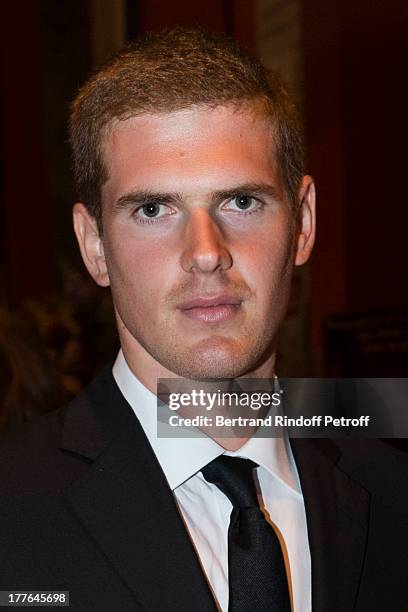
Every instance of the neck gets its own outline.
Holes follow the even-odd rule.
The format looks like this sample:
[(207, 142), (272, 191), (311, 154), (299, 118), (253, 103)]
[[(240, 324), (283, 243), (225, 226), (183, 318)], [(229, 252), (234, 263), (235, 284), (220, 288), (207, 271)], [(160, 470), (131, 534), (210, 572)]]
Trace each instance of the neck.
[[(181, 385), (184, 380), (176, 374), (164, 367), (153, 358), (140, 344), (137, 351), (133, 350), (133, 343), (129, 343), (121, 334), (121, 346), (126, 361), (131, 371), (146, 388), (156, 395), (157, 391), (157, 382), (159, 378), (180, 380)], [(200, 428), (207, 436), (211, 438), (226, 450), (233, 451), (239, 450), (257, 431), (258, 427), (250, 427), (240, 428), (240, 437), (231, 435), (232, 428), (227, 426), (223, 429), (214, 427), (206, 427), (205, 425)], [(268, 357), (250, 371), (236, 378), (237, 381), (249, 378), (269, 379), (273, 378), (276, 355), (275, 350), (270, 353)], [(193, 415), (190, 409), (185, 410), (181, 408), (179, 414), (188, 418), (197, 415), (197, 408)], [(215, 384), (201, 381), (191, 381), (191, 384), (201, 387)], [(230, 416), (235, 416), (232, 411)], [(202, 411), (205, 415), (205, 407)]]

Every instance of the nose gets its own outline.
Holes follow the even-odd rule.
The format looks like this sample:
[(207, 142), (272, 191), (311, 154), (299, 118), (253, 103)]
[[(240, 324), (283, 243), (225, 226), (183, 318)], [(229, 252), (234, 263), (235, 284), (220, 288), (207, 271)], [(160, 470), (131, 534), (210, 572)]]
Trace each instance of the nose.
[(220, 229), (212, 218), (208, 211), (203, 208), (197, 208), (192, 213), (185, 229), (184, 238), (184, 246), (181, 261), (182, 268), (188, 272), (193, 272), (210, 273), (218, 270), (224, 271), (230, 268), (232, 264), (232, 257), (226, 245), (225, 240)]

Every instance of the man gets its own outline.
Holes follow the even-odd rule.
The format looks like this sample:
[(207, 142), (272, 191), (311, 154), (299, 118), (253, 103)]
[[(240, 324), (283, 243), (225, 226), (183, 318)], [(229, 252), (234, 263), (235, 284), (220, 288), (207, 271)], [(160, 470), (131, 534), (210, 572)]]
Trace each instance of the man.
[(4, 438), (1, 449), (0, 584), (2, 590), (70, 590), (70, 606), (74, 611), (151, 610), (253, 610), (338, 611), (402, 609), (408, 552), (405, 521), (407, 457), (375, 441), (318, 441), (236, 437), (158, 438), (156, 428), (156, 395), (158, 378), (204, 380), (257, 378), (270, 379), (274, 377), (277, 333), (287, 307), (293, 266), (305, 263), (311, 254), (315, 230), (315, 194), (313, 180), (303, 172), (301, 142), (293, 108), (280, 82), (228, 40), (194, 31), (177, 30), (148, 37), (134, 43), (85, 84), (74, 103), (71, 118), (71, 138), (80, 203), (74, 206), (74, 226), (85, 265), (97, 284), (111, 287), (121, 347), (119, 357), (74, 402)]

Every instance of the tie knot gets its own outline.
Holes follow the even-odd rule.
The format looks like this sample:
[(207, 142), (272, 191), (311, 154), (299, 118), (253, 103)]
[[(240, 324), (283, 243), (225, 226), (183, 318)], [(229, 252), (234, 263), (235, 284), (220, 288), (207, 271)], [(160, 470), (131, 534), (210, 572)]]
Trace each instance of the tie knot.
[(202, 470), (205, 479), (214, 484), (229, 498), (233, 506), (238, 508), (259, 507), (253, 474), (253, 470), (258, 466), (250, 460), (236, 457), (221, 455), (206, 466)]

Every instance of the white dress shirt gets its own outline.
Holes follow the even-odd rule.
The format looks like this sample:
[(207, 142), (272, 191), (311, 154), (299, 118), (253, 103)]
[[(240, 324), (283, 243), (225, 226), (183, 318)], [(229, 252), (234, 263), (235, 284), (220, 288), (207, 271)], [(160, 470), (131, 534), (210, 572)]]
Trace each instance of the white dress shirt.
[(205, 480), (200, 470), (211, 461), (222, 454), (247, 458), (257, 463), (258, 493), (261, 506), (268, 521), (272, 523), (280, 539), (285, 560), (292, 598), (294, 612), (311, 612), (311, 564), (304, 503), (297, 471), (289, 443), (286, 438), (265, 438), (253, 436), (236, 452), (227, 451), (208, 436), (189, 438), (157, 437), (157, 398), (137, 378), (130, 369), (121, 350), (113, 367), (113, 374), (121, 392), (134, 411), (153, 449), (175, 498), (216, 601), (223, 612), (228, 610), (228, 561), (227, 538), (232, 504), (217, 486)]

